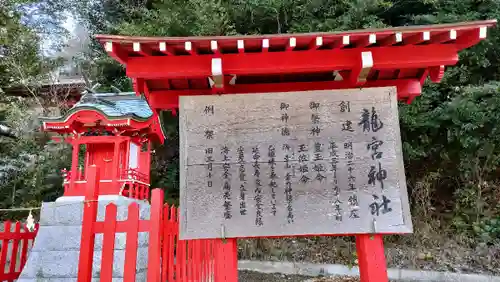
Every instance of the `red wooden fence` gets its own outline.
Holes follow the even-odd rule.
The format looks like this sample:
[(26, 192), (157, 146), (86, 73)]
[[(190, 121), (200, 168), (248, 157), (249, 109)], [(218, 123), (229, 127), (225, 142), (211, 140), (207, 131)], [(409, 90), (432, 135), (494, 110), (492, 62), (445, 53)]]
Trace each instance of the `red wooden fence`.
[(226, 241), (219, 239), (189, 240), (179, 240), (179, 226), (177, 209), (174, 206), (170, 207), (166, 204), (164, 207), (162, 246), (162, 274), (161, 281), (166, 281), (185, 282), (189, 281), (206, 282), (216, 282), (220, 281), (229, 282), (237, 282), (237, 239), (227, 239)]
[(90, 282), (92, 279), (92, 268), (95, 240), (95, 234), (103, 233), (102, 259), (101, 262), (100, 281), (112, 281), (114, 254), (114, 247), (116, 233), (126, 233), (125, 260), (124, 265), (129, 266), (124, 268), (123, 280), (132, 282), (136, 280), (136, 271), (138, 240), (138, 236), (139, 232), (149, 232), (148, 265), (148, 271), (147, 273), (148, 281), (159, 281), (160, 275), (160, 244), (163, 197), (163, 191), (159, 189), (153, 191), (150, 210), (151, 214), (149, 220), (139, 220), (139, 207), (138, 203), (133, 203), (128, 206), (128, 218), (124, 221), (116, 221), (117, 206), (112, 203), (106, 206), (104, 221), (96, 221), (98, 204), (97, 200), (98, 196), (99, 178), (98, 170), (95, 166), (89, 167), (87, 186), (85, 198), (87, 202), (84, 206), (81, 245), (78, 276), (78, 282)]
[(226, 242), (220, 239), (206, 240), (179, 240), (179, 227), (177, 209), (173, 207), (163, 206), (163, 191), (155, 188), (152, 192), (150, 215), (150, 220), (140, 220), (139, 215), (139, 207), (137, 203), (130, 204), (128, 208), (128, 218), (123, 221), (116, 221), (117, 207), (114, 203), (106, 206), (104, 221), (96, 221), (98, 202), (97, 204), (99, 178), (98, 169), (94, 166), (89, 168), (84, 210), (78, 277), (78, 282), (90, 282), (92, 278), (92, 268), (95, 234), (103, 233), (102, 261), (101, 262), (100, 281), (112, 281), (112, 277), (115, 235), (119, 233), (126, 233), (125, 259), (124, 278), (125, 282), (136, 280), (136, 270), (138, 239), (138, 232), (149, 232), (148, 260), (147, 281), (152, 282), (166, 281), (171, 282), (237, 282), (237, 252), (236, 239), (231, 239)]
[[(103, 240), (100, 281), (112, 281), (113, 271), (115, 237), (117, 233), (126, 233), (124, 281), (136, 281), (136, 267), (139, 232), (149, 232), (147, 282), (238, 282), (237, 263), (237, 239), (179, 240), (179, 221), (177, 208), (173, 206), (163, 205), (163, 192), (160, 188), (152, 191), (150, 220), (141, 220), (139, 216), (139, 206), (136, 202), (129, 205), (127, 220), (117, 221), (117, 206), (112, 203), (106, 206), (104, 221), (96, 221), (98, 204), (97, 200), (98, 196), (99, 178), (98, 169), (94, 166), (89, 168), (84, 210), (78, 277), (78, 282), (91, 282), (95, 235), (103, 233)], [(32, 232), (19, 222), (15, 223), (12, 232), (12, 222), (6, 221), (0, 236), (0, 281), (13, 281), (18, 278), (26, 262), (29, 250), (32, 245), (38, 230), (38, 224)], [(382, 235), (366, 235), (356, 235), (356, 245), (358, 254), (361, 280), (365, 282), (387, 282), (387, 275)]]
[(35, 227), (34, 231), (30, 231), (25, 225), (17, 221), (14, 225), (14, 231), (12, 231), (12, 223), (9, 221), (5, 221), (3, 231), (0, 232), (1, 247), (0, 245), (0, 281), (13, 281), (18, 278), (27, 260), (28, 252), (32, 245), (38, 230), (38, 223)]

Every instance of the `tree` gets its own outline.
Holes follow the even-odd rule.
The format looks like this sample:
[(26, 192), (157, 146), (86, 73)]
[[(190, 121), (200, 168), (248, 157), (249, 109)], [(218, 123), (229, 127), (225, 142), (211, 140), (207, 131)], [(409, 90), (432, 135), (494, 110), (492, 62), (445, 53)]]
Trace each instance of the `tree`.
[[(47, 34), (60, 35), (62, 29), (58, 25), (62, 10), (56, 8), (58, 1), (0, 0), (0, 124), (1, 132), (16, 139), (0, 137), (0, 206), (5, 207), (38, 203), (43, 200), (53, 199), (54, 193), (62, 189), (60, 181), (56, 181), (58, 168), (66, 159), (63, 153), (47, 143), (48, 139), (46, 134), (41, 132), (37, 117), (45, 113), (46, 108), (37, 91), (41, 82), (50, 78), (49, 73), (60, 65), (60, 60), (47, 56), (43, 48)], [(7, 95), (8, 90), (14, 88), (19, 88), (28, 93), (29, 97), (15, 97)], [(52, 40), (51, 45), (59, 42)]]

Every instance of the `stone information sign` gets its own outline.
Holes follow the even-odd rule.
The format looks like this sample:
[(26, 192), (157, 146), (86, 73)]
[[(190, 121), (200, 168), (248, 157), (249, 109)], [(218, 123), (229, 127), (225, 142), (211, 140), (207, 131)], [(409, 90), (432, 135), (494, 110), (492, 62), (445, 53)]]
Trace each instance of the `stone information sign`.
[(219, 238), (369, 233), (409, 233), (412, 229), (402, 155), (396, 93), (395, 88), (369, 88), (360, 90), (332, 90), (274, 93), (226, 95), (180, 96), (180, 127), (181, 239)]

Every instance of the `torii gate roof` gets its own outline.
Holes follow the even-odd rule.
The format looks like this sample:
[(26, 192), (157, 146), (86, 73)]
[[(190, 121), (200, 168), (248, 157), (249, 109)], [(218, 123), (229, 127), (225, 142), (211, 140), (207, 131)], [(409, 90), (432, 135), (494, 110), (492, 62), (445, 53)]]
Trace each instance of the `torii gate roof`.
[(390, 86), (397, 86), (398, 98), (410, 102), (421, 93), (421, 88), (427, 76), (434, 82), (440, 82), (446, 66), (457, 64), (459, 51), (476, 44), (486, 37), (487, 29), (495, 25), (497, 20), (488, 20), (450, 24), (358, 30), (341, 32), (244, 36), (186, 37), (146, 37), (103, 35), (96, 36), (111, 56), (126, 66), (126, 74), (133, 79), (136, 94), (145, 94), (152, 109), (173, 110), (178, 107), (178, 95), (192, 95), (276, 92)]

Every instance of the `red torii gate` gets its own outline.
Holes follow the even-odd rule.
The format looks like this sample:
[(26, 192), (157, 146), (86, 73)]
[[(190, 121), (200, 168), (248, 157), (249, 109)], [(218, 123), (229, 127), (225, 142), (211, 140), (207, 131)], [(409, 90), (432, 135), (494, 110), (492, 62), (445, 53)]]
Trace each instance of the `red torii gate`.
[[(126, 66), (126, 73), (133, 81), (134, 89), (137, 95), (144, 94), (151, 108), (157, 111), (170, 110), (175, 113), (178, 106), (179, 96), (190, 95), (278, 92), (396, 86), (399, 99), (411, 103), (415, 97), (420, 95), (422, 86), (428, 76), (432, 82), (441, 82), (446, 66), (457, 64), (459, 51), (474, 45), (486, 37), (487, 28), (496, 25), (496, 20), (463, 23), (365, 30), (329, 33), (287, 34), (252, 36), (176, 37), (137, 37), (106, 35), (96, 35), (97, 39), (104, 45), (106, 51), (119, 62)], [(387, 274), (382, 235), (356, 235), (356, 244), (362, 281), (387, 281)]]

